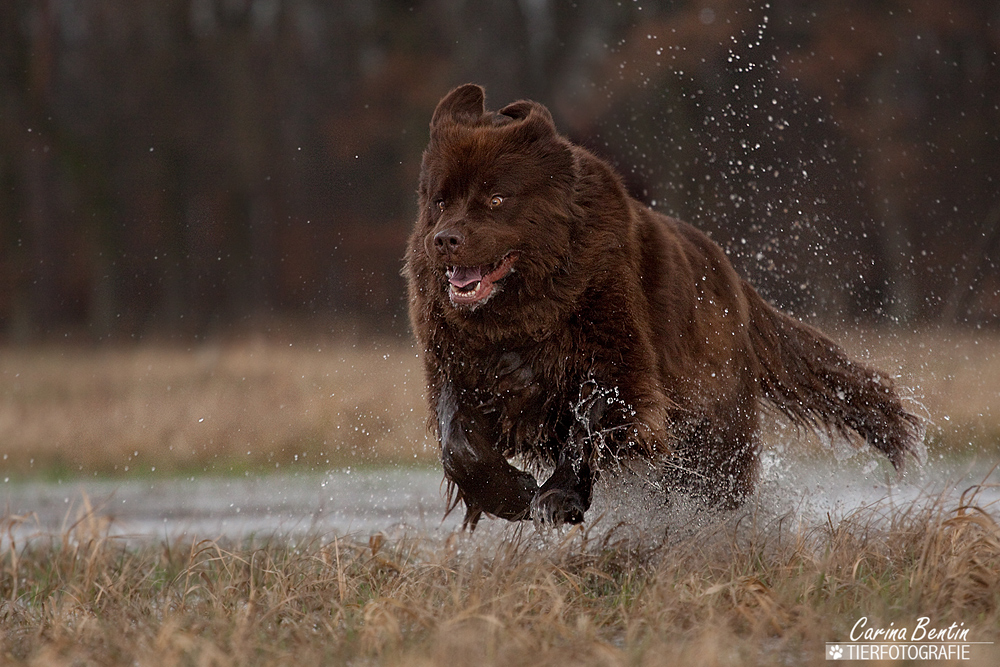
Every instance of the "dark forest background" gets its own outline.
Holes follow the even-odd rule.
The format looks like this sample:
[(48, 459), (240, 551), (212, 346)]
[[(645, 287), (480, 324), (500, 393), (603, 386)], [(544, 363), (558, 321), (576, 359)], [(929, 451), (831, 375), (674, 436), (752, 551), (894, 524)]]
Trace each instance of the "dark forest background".
[(452, 86), (469, 81), (485, 84), (492, 109), (522, 97), (547, 103), (563, 132), (616, 163), (637, 198), (708, 230), (767, 297), (802, 316), (879, 321), (996, 323), (1000, 313), (1000, 4), (994, 0), (802, 0), (738, 1), (464, 0), (5, 0), (0, 3), (0, 339), (23, 341), (69, 336), (80, 341), (200, 336), (297, 320), (332, 329), (407, 330), (400, 259), (414, 213), (417, 171), (433, 106)]

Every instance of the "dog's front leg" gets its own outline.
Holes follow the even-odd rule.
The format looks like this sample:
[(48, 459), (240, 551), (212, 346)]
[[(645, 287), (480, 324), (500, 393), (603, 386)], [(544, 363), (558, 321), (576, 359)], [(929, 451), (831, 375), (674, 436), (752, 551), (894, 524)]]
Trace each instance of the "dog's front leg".
[(601, 389), (595, 380), (588, 380), (582, 384), (579, 400), (573, 410), (573, 425), (566, 443), (560, 450), (558, 461), (553, 473), (536, 494), (531, 505), (531, 515), (534, 520), (545, 525), (557, 526), (566, 523), (575, 524), (583, 522), (585, 513), (590, 508), (594, 475), (590, 462), (594, 451), (603, 435), (604, 423), (609, 413), (609, 406), (615, 392)]
[(536, 493), (531, 503), (531, 518), (544, 525), (558, 526), (564, 523), (577, 524), (583, 522), (585, 513), (591, 504), (592, 474), (589, 463), (582, 454), (582, 448), (570, 447), (563, 451), (554, 472)]
[(442, 451), (442, 461), (446, 477), (458, 487), (461, 498), (468, 507), (463, 526), (474, 529), (483, 512), (512, 521), (529, 518), (529, 509), (538, 487), (533, 475), (513, 467), (496, 447), (496, 441), (482, 416), (477, 420), (473, 409), (460, 404), (451, 385), (446, 385), (442, 390), (438, 402), (438, 414)]

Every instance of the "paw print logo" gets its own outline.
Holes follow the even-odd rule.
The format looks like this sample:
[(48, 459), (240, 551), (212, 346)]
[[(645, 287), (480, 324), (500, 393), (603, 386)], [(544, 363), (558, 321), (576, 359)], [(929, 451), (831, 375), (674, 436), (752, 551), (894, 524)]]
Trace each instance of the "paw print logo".
[(831, 645), (827, 647), (827, 659), (832, 660), (841, 660), (843, 657), (843, 648), (839, 645)]

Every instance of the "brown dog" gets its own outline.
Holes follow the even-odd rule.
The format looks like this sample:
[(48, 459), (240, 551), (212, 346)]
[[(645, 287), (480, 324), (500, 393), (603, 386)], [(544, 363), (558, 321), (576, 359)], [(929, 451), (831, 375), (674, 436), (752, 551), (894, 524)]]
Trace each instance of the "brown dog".
[[(467, 505), (465, 524), (473, 528), (483, 513), (513, 520), (531, 518), (548, 524), (579, 523), (590, 505), (592, 481), (604, 463), (637, 456), (666, 464), (669, 484), (717, 504), (735, 507), (753, 491), (758, 470), (760, 401), (767, 401), (798, 424), (844, 434), (854, 431), (888, 457), (897, 470), (914, 451), (922, 434), (919, 419), (905, 410), (888, 377), (852, 360), (822, 333), (772, 308), (737, 274), (721, 249), (699, 230), (651, 210), (627, 194), (620, 179), (605, 162), (559, 135), (545, 106), (522, 100), (495, 112), (486, 112), (482, 87), (465, 84), (442, 99), (433, 116), (419, 182), (419, 213), (406, 256), (411, 322), (424, 354), (429, 400), (449, 488)], [(555, 470), (540, 488), (532, 474), (509, 464), (514, 457), (536, 472), (551, 466)]]

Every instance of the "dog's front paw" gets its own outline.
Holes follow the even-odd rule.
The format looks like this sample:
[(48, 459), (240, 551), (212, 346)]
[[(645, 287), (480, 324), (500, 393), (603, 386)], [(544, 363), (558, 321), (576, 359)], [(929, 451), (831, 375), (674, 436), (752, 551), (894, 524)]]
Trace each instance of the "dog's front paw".
[(578, 524), (583, 522), (586, 509), (586, 505), (582, 497), (576, 491), (558, 488), (541, 489), (533, 499), (531, 505), (531, 517), (533, 521), (547, 527), (557, 527), (564, 524)]

